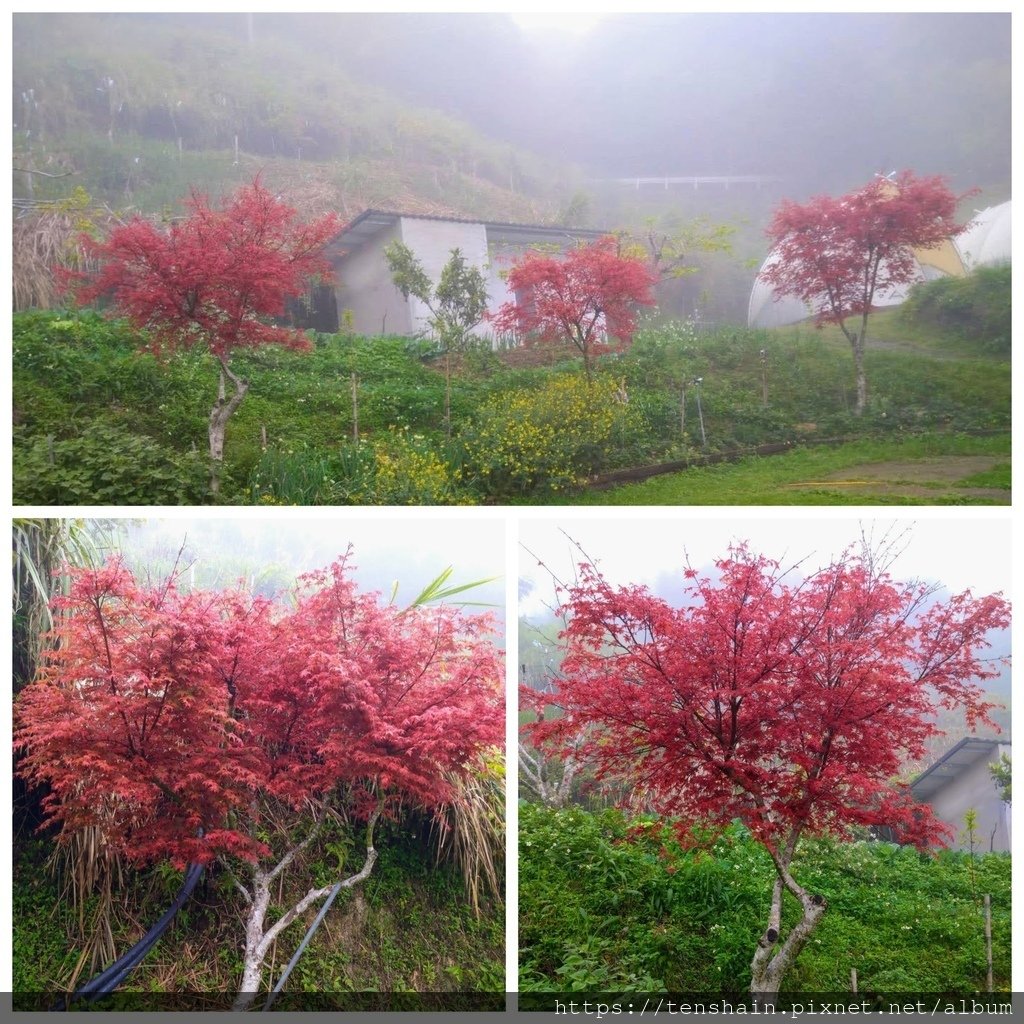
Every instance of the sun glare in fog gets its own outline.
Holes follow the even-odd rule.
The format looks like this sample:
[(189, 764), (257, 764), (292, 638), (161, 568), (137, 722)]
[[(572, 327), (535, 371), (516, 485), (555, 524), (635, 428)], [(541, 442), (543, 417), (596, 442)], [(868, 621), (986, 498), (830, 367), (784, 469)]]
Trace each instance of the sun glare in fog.
[(522, 30), (532, 33), (559, 33), (581, 35), (589, 31), (605, 16), (601, 13), (589, 12), (512, 12), (511, 17)]

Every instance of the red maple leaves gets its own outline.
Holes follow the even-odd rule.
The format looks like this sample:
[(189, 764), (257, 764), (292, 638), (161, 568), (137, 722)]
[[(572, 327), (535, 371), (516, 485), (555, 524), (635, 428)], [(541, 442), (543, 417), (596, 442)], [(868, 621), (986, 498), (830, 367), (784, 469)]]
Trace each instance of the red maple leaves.
[(656, 279), (641, 260), (618, 255), (616, 240), (610, 236), (569, 251), (564, 257), (532, 252), (526, 254), (508, 271), (507, 288), (517, 294), (517, 301), (504, 303), (491, 319), (496, 331), (520, 335), (527, 344), (569, 342), (580, 350), (589, 375), (592, 355), (628, 346), (636, 326), (636, 305), (654, 304), (650, 291)]
[(243, 592), (180, 594), (170, 582), (157, 587), (141, 586), (119, 562), (98, 570), (76, 570), (70, 595), (57, 601), (65, 614), (56, 636), (57, 648), (38, 681), (24, 690), (15, 707), (16, 742), (26, 751), (19, 771), (33, 782), (48, 784), (47, 821), (63, 823), (65, 833), (86, 825), (97, 826), (106, 840), (135, 861), (205, 862), (224, 852), (255, 860), (269, 851), (256, 837), (261, 804), (267, 800), (297, 809), (342, 787), (352, 811), (365, 814), (378, 800), (369, 790), (431, 809), (452, 797), (450, 773), (460, 774), (482, 748), (501, 743), (504, 732), (501, 658), (488, 637), (489, 616), (467, 616), (452, 607), (398, 609), (356, 588), (344, 558), (327, 570), (306, 576), (290, 610)]
[(341, 223), (333, 213), (306, 224), (296, 221), (296, 212), (262, 185), (258, 178), (229, 197), (220, 209), (211, 206), (207, 197), (194, 191), (186, 202), (188, 215), (162, 231), (151, 222), (138, 217), (113, 230), (105, 242), (83, 237), (82, 244), (101, 267), (95, 276), (72, 275), (69, 282), (81, 303), (109, 295), (116, 310), (138, 327), (149, 330), (154, 347), (172, 350), (203, 342), (217, 358), (227, 357), (234, 348), (249, 348), (271, 343), (306, 349), (310, 344), (300, 332), (270, 325), (264, 318), (283, 315), (286, 297), (302, 294), (309, 276), (330, 274), (330, 265), (321, 255), (324, 246), (338, 231)]
[(567, 592), (567, 651), (556, 693), (545, 698), (565, 713), (531, 726), (535, 740), (554, 742), (588, 732), (586, 755), (605, 773), (626, 777), (666, 813), (718, 824), (740, 818), (770, 848), (798, 834), (845, 833), (852, 824), (888, 825), (920, 843), (938, 838), (942, 829), (929, 812), (891, 784), (907, 756), (921, 756), (925, 740), (936, 732), (933, 714), (939, 706), (964, 708), (970, 723), (986, 721), (987, 704), (978, 682), (996, 675), (999, 668), (981, 657), (989, 631), (1009, 625), (1009, 606), (998, 596), (975, 598), (968, 593), (933, 603), (925, 587), (897, 582), (851, 554), (800, 582), (788, 582), (778, 564), (741, 546), (716, 563), (717, 579), (690, 574), (685, 605), (676, 609), (641, 587), (611, 587), (592, 567), (583, 566), (579, 582)]
[[(828, 323), (838, 325), (852, 345), (857, 380), (857, 414), (864, 412), (867, 394), (863, 363), (867, 319), (880, 292), (915, 281), (920, 271), (913, 250), (933, 248), (964, 229), (954, 218), (960, 198), (950, 191), (941, 177), (917, 177), (912, 171), (904, 171), (893, 180), (881, 177), (839, 198), (820, 196), (801, 204), (786, 200), (780, 204), (767, 231), (775, 257), (759, 274), (778, 296), (793, 295), (804, 301), (819, 326)], [(844, 321), (851, 317), (861, 317), (860, 330), (848, 328)]]

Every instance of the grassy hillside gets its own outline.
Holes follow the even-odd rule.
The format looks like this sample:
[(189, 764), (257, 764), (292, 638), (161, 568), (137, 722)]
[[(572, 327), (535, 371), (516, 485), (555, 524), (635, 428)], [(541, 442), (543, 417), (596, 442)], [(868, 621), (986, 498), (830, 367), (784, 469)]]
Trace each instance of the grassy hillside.
[(286, 190), (290, 201), (306, 214), (334, 208), (351, 217), (367, 206), (382, 205), (423, 213), (477, 215), (509, 220), (551, 219), (562, 184), (573, 173), (483, 135), (441, 111), (418, 108), (353, 78), (329, 55), (277, 37), (246, 38), (244, 15), (195, 26), (190, 20), (119, 14), (25, 14), (14, 18), (14, 143), (16, 167), (58, 176), (15, 174), (15, 198), (63, 198), (75, 183), (112, 207), (155, 211), (174, 207), (193, 185), (218, 196), (262, 169), (272, 186)]
[[(356, 891), (341, 894), (291, 976), (276, 1009), (307, 1009), (315, 997), (359, 1000), (358, 992), (371, 994), (346, 1008), (371, 1008), (375, 993), (409, 994), (409, 1008), (417, 1008), (416, 993), (440, 994), (457, 1006), (460, 992), (504, 992), (504, 924), (502, 907), (485, 904), (477, 917), (464, 894), (461, 876), (449, 863), (434, 864), (435, 852), (424, 839), (427, 828), (414, 829), (407, 824), (388, 824), (377, 843), (381, 855), (369, 880)], [(233, 993), (240, 979), (244, 934), (240, 931), (243, 907), (226, 871), (214, 868), (209, 873), (151, 954), (132, 974), (119, 997), (130, 1001), (121, 1008), (147, 1009), (188, 1008), (187, 1000), (205, 993)], [(20, 844), (15, 860), (14, 885), (13, 982), (16, 995), (65, 992), (102, 906), (100, 895), (91, 896), (79, 922), (60, 878), (46, 862), (53, 848), (42, 840)], [(133, 945), (177, 893), (183, 875), (165, 866), (144, 871), (124, 870), (117, 881), (110, 915), (112, 947), (122, 953)], [(311, 878), (324, 885), (337, 875), (338, 846), (326, 842), (308, 853), (299, 872), (281, 891), (295, 900), (305, 892)], [(305, 925), (284, 933), (273, 956), (275, 980), (301, 939)], [(77, 982), (83, 984), (93, 972), (87, 955)], [(231, 995), (205, 1007), (228, 1009)], [(178, 993), (185, 1003), (179, 1003), (152, 993)]]
[[(520, 805), (520, 986), (522, 991), (671, 992), (742, 993), (749, 986), (751, 957), (765, 925), (774, 872), (767, 854), (737, 825), (718, 837), (697, 837), (693, 848), (682, 850), (669, 831), (650, 824), (628, 837), (630, 822), (615, 810), (592, 814), (575, 808), (562, 811)], [(997, 991), (1010, 987), (1010, 857), (1001, 853), (977, 857), (945, 852), (933, 858), (885, 843), (805, 841), (792, 869), (796, 879), (827, 899), (828, 911), (783, 984), (783, 992), (849, 992), (850, 968), (857, 969), (860, 992), (984, 992), (986, 968), (981, 904), (984, 893), (992, 897), (994, 973)], [(791, 921), (795, 908), (785, 901), (784, 922)]]
[[(906, 445), (910, 456), (994, 454), (994, 462), (970, 466), (960, 475), (981, 491), (963, 499), (994, 503), (1009, 487), (1010, 379), (1006, 360), (980, 354), (957, 356), (921, 344), (870, 348), (867, 363), (872, 402), (863, 419), (852, 416), (852, 376), (848, 346), (827, 336), (734, 329), (698, 333), (685, 323), (641, 330), (628, 354), (603, 358), (594, 381), (587, 382), (577, 360), (548, 363), (532, 351), (492, 352), (488, 346), (465, 354), (453, 378), (451, 439), (443, 432), (444, 373), (428, 343), (406, 339), (320, 335), (311, 353), (270, 351), (238, 355), (235, 368), (251, 381), (250, 392), (228, 425), (223, 502), (303, 504), (441, 504), (492, 501), (561, 501), (593, 473), (716, 454), (738, 457), (765, 443), (794, 446), (840, 437), (866, 444)], [(14, 316), (14, 491), (17, 504), (172, 504), (206, 502), (206, 423), (216, 390), (215, 362), (199, 351), (180, 353), (162, 361), (140, 352), (147, 340), (124, 325), (92, 314), (27, 313)], [(660, 501), (645, 492), (680, 479), (684, 490), (671, 503), (742, 502), (822, 503), (839, 487), (781, 490), (775, 484), (821, 483), (827, 470), (854, 464), (817, 447), (787, 455), (698, 470), (594, 496), (600, 503)], [(812, 460), (812, 477), (774, 477), (791, 460)], [(746, 499), (728, 485), (733, 473), (754, 473)], [(964, 441), (954, 434), (995, 429), (1003, 436)], [(910, 501), (934, 502), (927, 478)], [(867, 461), (891, 457), (874, 449)], [(708, 486), (686, 493), (701, 479)]]

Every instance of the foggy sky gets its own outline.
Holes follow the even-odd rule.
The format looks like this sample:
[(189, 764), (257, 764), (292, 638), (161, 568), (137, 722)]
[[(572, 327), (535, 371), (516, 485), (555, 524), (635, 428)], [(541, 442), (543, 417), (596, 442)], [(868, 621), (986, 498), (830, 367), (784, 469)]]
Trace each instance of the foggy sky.
[(361, 75), (414, 101), (466, 119), (483, 132), (537, 152), (574, 161), (602, 175), (762, 174), (783, 176), (799, 190), (851, 187), (880, 170), (910, 167), (922, 173), (945, 173), (962, 186), (1008, 184), (1010, 160), (1010, 16), (1004, 14), (611, 14), (580, 35), (526, 31), (506, 16), (491, 13), (475, 15), (410, 14), (350, 15), (336, 23), (288, 18), (273, 23), (276, 30), (302, 33), (311, 47), (329, 45)]
[(1010, 524), (1004, 519), (822, 518), (822, 514), (750, 517), (749, 512), (728, 510), (714, 520), (678, 516), (632, 519), (532, 519), (521, 524), (520, 584), (520, 615), (544, 617), (555, 600), (551, 572), (571, 582), (574, 568), (583, 558), (568, 538), (578, 541), (609, 581), (616, 585), (644, 584), (669, 601), (681, 597), (687, 560), (697, 569), (707, 569), (716, 558), (726, 555), (729, 544), (747, 539), (755, 553), (768, 555), (787, 567), (800, 561), (802, 574), (825, 566), (849, 546), (860, 544), (861, 526), (878, 544), (891, 526), (894, 537), (908, 527), (904, 549), (888, 571), (895, 579), (936, 581), (955, 593), (969, 588), (979, 595), (1000, 591), (1010, 595)]
[[(449, 586), (492, 577), (498, 578), (460, 596), (462, 600), (485, 603), (500, 617), (504, 603), (504, 524), (496, 520), (438, 518), (392, 514), (366, 518), (323, 516), (284, 519), (184, 517), (131, 520), (125, 548), (136, 560), (173, 559), (184, 544), (183, 561), (226, 562), (231, 572), (253, 573), (270, 568), (275, 570), (274, 580), (284, 582), (300, 573), (327, 567), (352, 545), (356, 579), (364, 589), (378, 591), (389, 597), (394, 582), (398, 583), (396, 602), (401, 605), (413, 601), (423, 588), (449, 565), (454, 571)], [(233, 584), (235, 579), (223, 579), (224, 586)]]
[[(112, 51), (118, 44), (117, 18), (148, 22), (154, 33), (184, 28), (245, 40), (296, 45), (365, 85), (381, 88), (416, 107), (437, 110), (466, 121), (485, 135), (598, 177), (643, 175), (750, 174), (781, 176), (790, 198), (856, 186), (876, 172), (910, 168), (922, 174), (946, 174), (956, 187), (1010, 188), (1010, 15), (1005, 13), (708, 13), (608, 14), (579, 33), (526, 30), (507, 14), (385, 13), (257, 14), (172, 14), (90, 15), (108, 20)], [(14, 77), (18, 71), (17, 26), (54, 15), (17, 15)], [(316, 112), (312, 95), (304, 118)]]

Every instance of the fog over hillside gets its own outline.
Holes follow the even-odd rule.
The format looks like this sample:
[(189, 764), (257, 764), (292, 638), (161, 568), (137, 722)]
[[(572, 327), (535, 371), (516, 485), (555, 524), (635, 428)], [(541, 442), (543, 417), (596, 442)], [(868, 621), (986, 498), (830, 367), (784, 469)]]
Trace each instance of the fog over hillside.
[(780, 175), (802, 190), (849, 187), (878, 170), (911, 166), (925, 172), (948, 174), (958, 186), (1004, 186), (1009, 178), (1010, 18), (1003, 14), (617, 14), (602, 18), (587, 33), (529, 32), (505, 15), (389, 15), (315, 16), (257, 16), (254, 30), (294, 34), (312, 48), (329, 48), (359, 74), (420, 104), (435, 106), (522, 147), (541, 153), (567, 156), (601, 175)]
[[(487, 135), (534, 152), (580, 164), (596, 175), (778, 175), (798, 190), (846, 187), (881, 169), (910, 166), (923, 173), (947, 173), (957, 186), (1007, 187), (1010, 176), (1010, 15), (1006, 14), (616, 14), (600, 18), (586, 32), (528, 29), (506, 14), (258, 14), (204, 15), (93, 15), (108, 21), (112, 49), (116, 48), (119, 19), (144, 20), (155, 35), (186, 29), (267, 44), (296, 44), (355, 78), (393, 93), (418, 107), (431, 107), (468, 122)], [(58, 16), (18, 15), (17, 25)]]
[(700, 313), (712, 321), (743, 322), (754, 269), (766, 255), (765, 227), (778, 201), (845, 191), (892, 169), (944, 175), (958, 194), (980, 188), (961, 213), (1010, 199), (1010, 19), (1008, 14), (657, 14), (557, 15), (408, 13), (20, 14), (13, 18), (15, 201), (64, 200), (74, 185), (120, 210), (164, 211), (176, 207), (191, 187), (222, 195), (259, 172), (306, 216), (333, 209), (350, 219), (370, 206), (433, 215), (633, 230), (652, 217), (670, 230), (697, 218), (736, 228), (732, 256), (697, 257), (703, 273), (661, 289), (661, 310), (667, 318)]

